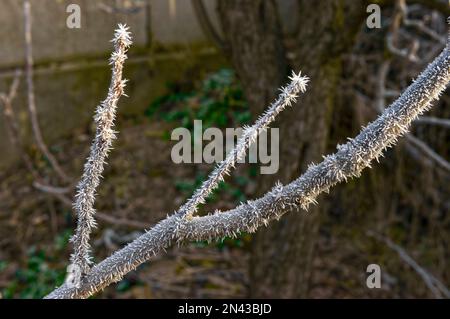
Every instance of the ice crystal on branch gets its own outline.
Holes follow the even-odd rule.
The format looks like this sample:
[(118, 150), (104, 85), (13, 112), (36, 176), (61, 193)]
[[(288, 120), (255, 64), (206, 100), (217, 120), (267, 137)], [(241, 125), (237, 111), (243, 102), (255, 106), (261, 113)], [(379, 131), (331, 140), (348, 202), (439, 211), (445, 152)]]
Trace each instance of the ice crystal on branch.
[[(244, 153), (249, 141), (255, 138), (259, 129), (264, 129), (284, 107), (293, 102), (298, 92), (304, 90), (307, 79), (293, 74), (291, 84), (282, 90), (280, 96), (256, 122), (252, 127), (246, 129), (244, 134), (237, 146), (218, 167), (204, 184), (178, 213), (167, 217), (145, 233), (92, 268), (88, 274), (83, 278), (78, 289), (64, 284), (45, 298), (86, 298), (114, 282), (121, 280), (123, 276), (176, 242), (212, 240), (229, 236), (236, 236), (241, 232), (253, 232), (261, 226), (280, 218), (286, 213), (294, 209), (307, 209), (310, 204), (316, 203), (317, 196), (323, 192), (328, 192), (331, 187), (350, 178), (359, 176), (364, 168), (369, 167), (373, 161), (378, 159), (387, 148), (393, 146), (396, 142), (409, 128), (413, 120), (430, 108), (432, 101), (437, 100), (450, 81), (450, 51), (448, 44), (443, 51), (402, 94), (399, 98), (374, 121), (362, 129), (355, 138), (349, 138), (346, 144), (338, 145), (336, 153), (324, 157), (322, 162), (310, 165), (304, 174), (287, 185), (276, 184), (274, 188), (261, 198), (244, 203), (231, 210), (198, 217), (185, 218), (185, 214), (195, 211), (197, 204), (201, 202), (236, 162), (236, 159)], [(92, 198), (83, 195), (77, 198), (83, 206)], [(91, 168), (87, 165), (86, 174), (90, 173)]]
[(85, 164), (83, 174), (77, 188), (73, 206), (78, 218), (77, 223), (77, 227), (74, 236), (70, 239), (74, 247), (74, 251), (71, 257), (72, 264), (78, 266), (83, 274), (88, 273), (91, 262), (89, 238), (93, 228), (96, 227), (94, 203), (95, 199), (96, 190), (99, 184), (106, 160), (116, 133), (113, 129), (118, 100), (124, 93), (124, 88), (127, 81), (122, 79), (123, 65), (127, 57), (126, 53), (132, 42), (130, 33), (125, 25), (119, 24), (112, 41), (114, 44), (114, 51), (111, 55), (110, 64), (112, 67), (112, 78), (106, 99), (97, 107), (96, 113), (94, 118), (96, 125), (96, 134), (93, 142), (91, 146), (90, 153)]
[(214, 171), (210, 174), (208, 178), (187, 202), (181, 207), (177, 213), (179, 215), (191, 219), (193, 215), (197, 210), (199, 204), (203, 204), (208, 196), (217, 187), (220, 182), (224, 180), (224, 176), (229, 174), (231, 168), (235, 167), (236, 163), (246, 155), (246, 152), (250, 145), (256, 141), (258, 134), (262, 131), (267, 129), (271, 122), (273, 122), (277, 115), (284, 110), (286, 106), (290, 106), (295, 103), (299, 93), (305, 92), (309, 78), (301, 75), (301, 71), (297, 74), (293, 71), (289, 79), (292, 81), (285, 87), (280, 89), (281, 93), (276, 101), (275, 100), (258, 120), (251, 127), (245, 127), (242, 136), (238, 139), (236, 147), (231, 150), (223, 161), (217, 165)]

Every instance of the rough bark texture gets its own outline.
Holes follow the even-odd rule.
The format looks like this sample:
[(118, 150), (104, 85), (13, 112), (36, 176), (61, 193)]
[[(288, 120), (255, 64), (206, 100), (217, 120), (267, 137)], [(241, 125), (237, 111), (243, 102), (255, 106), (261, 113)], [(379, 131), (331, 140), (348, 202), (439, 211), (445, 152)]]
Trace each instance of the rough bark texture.
[[(284, 183), (289, 181), (296, 175), (305, 170), (308, 164), (319, 161), (326, 150), (330, 123), (337, 92), (337, 83), (341, 75), (341, 55), (351, 47), (358, 23), (354, 20), (360, 20), (366, 10), (362, 2), (337, 0), (329, 1), (318, 1), (313, 7), (308, 0), (298, 0), (298, 18), (301, 23), (292, 48), (289, 53), (290, 61), (286, 58), (275, 1), (235, 0), (221, 0), (219, 4), (219, 11), (225, 36), (229, 49), (229, 55), (241, 81), (253, 114), (257, 115), (273, 98), (285, 75), (289, 62), (296, 71), (301, 70), (312, 79), (307, 93), (292, 110), (287, 110), (274, 126), (280, 128), (280, 170), (274, 176), (261, 176), (259, 191), (264, 193), (276, 178)], [(267, 298), (291, 298), (307, 296), (309, 279), (311, 275), (311, 264), (320, 215), (318, 210), (323, 210), (327, 207), (322, 203), (321, 207), (311, 208), (309, 212), (290, 214), (278, 222), (258, 231), (254, 238), (250, 268), (250, 285), (252, 297)]]
[(282, 39), (281, 29), (275, 1), (255, 0), (231, 0), (229, 1), (219, 1), (219, 13), (226, 40), (229, 55), (241, 81), (247, 98), (255, 116), (261, 113), (267, 105), (271, 103), (277, 94), (276, 90), (282, 85), (288, 70)]

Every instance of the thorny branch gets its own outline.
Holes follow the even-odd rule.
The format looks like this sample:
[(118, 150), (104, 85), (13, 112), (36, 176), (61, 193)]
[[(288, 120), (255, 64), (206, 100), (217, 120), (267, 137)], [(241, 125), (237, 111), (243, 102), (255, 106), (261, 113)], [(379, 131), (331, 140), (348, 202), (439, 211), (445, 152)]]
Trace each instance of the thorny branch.
[[(399, 49), (394, 45), (399, 36), (400, 28), (402, 21), (405, 26), (412, 26), (436, 40), (442, 44), (445, 44), (445, 37), (440, 35), (432, 29), (427, 27), (421, 20), (413, 20), (408, 18), (408, 7), (405, 0), (397, 0), (394, 15), (391, 22), (390, 31), (386, 38), (388, 49), (394, 54), (407, 59), (411, 62), (417, 62), (421, 61), (416, 54), (419, 48), (419, 41), (414, 38), (410, 50), (403, 49)], [(406, 133), (406, 137), (407, 147), (419, 149), (422, 153), (448, 172), (450, 172), (450, 163), (437, 153), (423, 141), (410, 133)], [(377, 94), (375, 104), (376, 109), (380, 112), (385, 109), (386, 99), (389, 95), (386, 86), (386, 81), (391, 65), (391, 60), (389, 59), (382, 63), (377, 76)], [(421, 117), (416, 121), (419, 123), (437, 125), (445, 127), (450, 127), (450, 120), (431, 117)]]
[(230, 169), (234, 167), (238, 161), (245, 156), (246, 151), (255, 140), (260, 132), (266, 130), (271, 122), (273, 122), (278, 114), (284, 110), (286, 106), (290, 106), (296, 101), (298, 92), (305, 92), (309, 80), (306, 76), (301, 76), (301, 73), (297, 74), (293, 72), (290, 78), (291, 82), (289, 85), (281, 89), (281, 93), (278, 98), (251, 127), (245, 127), (242, 135), (237, 142), (237, 146), (233, 148), (222, 162), (218, 164), (215, 170), (210, 174), (208, 179), (201, 185), (187, 202), (179, 210), (177, 214), (190, 219), (197, 210), (197, 206), (204, 203), (208, 195), (217, 187), (220, 182), (224, 180), (224, 176), (229, 174)]
[(113, 40), (115, 49), (110, 58), (110, 63), (112, 66), (112, 78), (106, 99), (97, 107), (95, 118), (94, 117), (97, 128), (95, 137), (91, 147), (90, 154), (85, 164), (83, 174), (78, 185), (73, 206), (78, 216), (77, 227), (74, 235), (71, 240), (74, 247), (74, 251), (71, 257), (72, 264), (78, 266), (81, 272), (79, 275), (87, 273), (89, 270), (91, 262), (89, 238), (92, 230), (96, 225), (94, 217), (95, 213), (94, 205), (96, 189), (100, 183), (101, 175), (103, 171), (105, 162), (115, 137), (115, 132), (113, 129), (118, 100), (124, 93), (124, 88), (127, 81), (122, 79), (123, 67), (124, 63), (127, 58), (126, 52), (131, 44), (131, 36), (126, 26), (119, 24)]
[(342, 145), (338, 145), (336, 153), (326, 156), (321, 163), (310, 165), (306, 172), (297, 179), (284, 186), (278, 183), (264, 196), (256, 200), (248, 201), (231, 210), (200, 217), (185, 218), (179, 214), (173, 214), (160, 222), (148, 231), (92, 268), (81, 280), (79, 287), (74, 287), (64, 283), (45, 298), (87, 298), (112, 283), (121, 280), (124, 275), (167, 248), (172, 244), (196, 240), (213, 240), (228, 236), (236, 236), (241, 232), (253, 232), (259, 227), (281, 217), (286, 213), (294, 209), (307, 209), (311, 203), (316, 203), (317, 196), (323, 192), (328, 192), (331, 187), (350, 178), (359, 176), (364, 168), (371, 167), (372, 160), (378, 160), (385, 150), (395, 144), (398, 138), (406, 133), (413, 120), (431, 107), (431, 102), (438, 99), (450, 80), (450, 49), (447, 45), (442, 52), (403, 93), (390, 107), (385, 109), (377, 119), (361, 130), (358, 136)]

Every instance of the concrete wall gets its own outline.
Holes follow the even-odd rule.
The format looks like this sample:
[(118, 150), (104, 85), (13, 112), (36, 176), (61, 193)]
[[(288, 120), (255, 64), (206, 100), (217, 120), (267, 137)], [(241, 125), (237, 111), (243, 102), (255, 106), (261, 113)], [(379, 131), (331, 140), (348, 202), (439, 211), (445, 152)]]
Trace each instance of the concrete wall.
[[(104, 98), (110, 77), (107, 59), (111, 49), (110, 41), (115, 27), (119, 22), (128, 24), (133, 32), (134, 42), (129, 61), (126, 65), (125, 76), (131, 80), (126, 90), (130, 98), (122, 100), (120, 104), (120, 114), (132, 114), (141, 113), (155, 97), (164, 93), (167, 82), (175, 80), (190, 70), (214, 68), (223, 63), (223, 59), (205, 37), (197, 21), (189, 0), (31, 0), (32, 16), (33, 55), (35, 62), (35, 92), (38, 111), (44, 137), (50, 145), (73, 133), (73, 129), (89, 123), (96, 105)], [(0, 0), (0, 39), (2, 44), (0, 48), (0, 92), (6, 91), (11, 81), (14, 70), (24, 64), (23, 16), (22, 1), (16, 0)], [(3, 151), (0, 160), (0, 170), (6, 168), (17, 159), (17, 154), (10, 144), (6, 134), (3, 116), (0, 114), (0, 147)], [(22, 134), (30, 140), (29, 125), (27, 117), (24, 80), (22, 79), (18, 97), (13, 104), (21, 124)], [(81, 9), (81, 29), (69, 29), (66, 25), (67, 16), (66, 9), (70, 3), (78, 4)], [(207, 0), (205, 2), (215, 24), (215, 1)], [(139, 9), (127, 12), (130, 5)], [(117, 4), (120, 11), (110, 11)]]
[[(142, 113), (154, 98), (164, 93), (167, 82), (177, 80), (185, 73), (193, 70), (212, 69), (224, 64), (224, 59), (204, 35), (198, 23), (190, 0), (30, 0), (32, 9), (33, 56), (35, 61), (35, 92), (38, 111), (44, 137), (49, 145), (58, 142), (78, 128), (89, 123), (96, 105), (104, 98), (110, 77), (107, 60), (111, 50), (110, 40), (117, 23), (128, 23), (133, 34), (134, 42), (124, 74), (130, 81), (126, 91), (131, 98), (121, 100), (120, 113), (125, 115)], [(0, 0), (0, 92), (7, 91), (15, 69), (24, 65), (24, 26), (22, 0)], [(0, 159), (0, 171), (16, 160), (17, 156), (6, 135), (3, 116), (0, 111), (0, 148), (2, 152)], [(14, 107), (19, 118), (23, 136), (30, 139), (30, 132), (26, 109), (25, 88), (23, 78)], [(292, 31), (296, 28), (295, 0), (278, 0), (280, 13), (285, 27)], [(67, 28), (66, 21), (69, 15), (66, 11), (68, 4), (79, 4), (81, 11), (81, 29)], [(216, 0), (203, 0), (214, 25), (220, 30), (216, 11)]]
[[(204, 41), (205, 38), (198, 24), (191, 6), (191, 0), (58, 0), (31, 0), (32, 8), (34, 57), (37, 62), (69, 58), (79, 55), (93, 55), (110, 50), (110, 43), (106, 40), (111, 38), (111, 34), (118, 22), (129, 24), (133, 33), (135, 45), (143, 47), (149, 46), (151, 41), (166, 44), (178, 43), (185, 44)], [(21, 0), (0, 0), (0, 19), (1, 23), (0, 38), (3, 44), (0, 51), (0, 67), (22, 63), (24, 58), (23, 41), (23, 12)], [(65, 10), (69, 4), (78, 4), (81, 9), (81, 29), (69, 29), (66, 25), (66, 20), (69, 14)], [(215, 1), (208, 0), (204, 2), (213, 20), (217, 24), (215, 12)], [(120, 4), (118, 13), (108, 13), (109, 8), (113, 8), (116, 2)], [(130, 13), (120, 13), (133, 8), (137, 10)], [(126, 5), (131, 4), (131, 8)]]

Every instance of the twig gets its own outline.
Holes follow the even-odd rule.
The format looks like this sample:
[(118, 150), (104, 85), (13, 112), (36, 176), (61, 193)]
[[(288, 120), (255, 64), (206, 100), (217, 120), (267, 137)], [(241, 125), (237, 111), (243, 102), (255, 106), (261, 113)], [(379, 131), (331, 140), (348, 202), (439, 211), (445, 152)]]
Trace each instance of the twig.
[(192, 5), (198, 21), (203, 31), (208, 38), (220, 49), (224, 51), (226, 46), (225, 42), (216, 30), (209, 17), (206, 9), (202, 0), (191, 0)]
[(136, 14), (140, 12), (146, 5), (144, 1), (139, 1), (137, 2), (132, 5), (130, 4), (124, 7), (119, 7), (116, 0), (116, 4), (112, 6), (104, 3), (102, 2), (98, 3), (98, 8), (103, 11), (109, 14)]
[(28, 171), (32, 174), (33, 178), (37, 179), (39, 176), (33, 165), (32, 161), (30, 157), (25, 150), (21, 141), (20, 137), (19, 128), (14, 112), (12, 104), (15, 97), (16, 96), (20, 81), (21, 71), (17, 69), (14, 78), (7, 95), (0, 92), (0, 101), (3, 106), (3, 112), (5, 119), (5, 125), (7, 129), (9, 138), (13, 147), (17, 149)]
[[(389, 72), (390, 66), (390, 60), (385, 60), (382, 64), (378, 73), (377, 82), (375, 106), (378, 112), (382, 112), (385, 108), (387, 94), (386, 83), (386, 79)], [(410, 144), (422, 151), (423, 154), (427, 156), (433, 161), (446, 170), (450, 172), (450, 163), (448, 162), (424, 142), (421, 140), (415, 137), (410, 133), (408, 133), (404, 136), (406, 136), (407, 146)], [(450, 121), (436, 118), (426, 117), (420, 117), (416, 120), (419, 122), (431, 124), (450, 125)], [(400, 0), (399, 2), (401, 7), (402, 0)]]
[(310, 204), (316, 202), (316, 197), (323, 192), (328, 192), (331, 187), (350, 178), (359, 176), (364, 168), (370, 167), (372, 161), (379, 158), (387, 148), (393, 146), (399, 137), (405, 134), (412, 121), (431, 107), (431, 102), (438, 99), (450, 80), (450, 51), (448, 46), (405, 91), (402, 95), (373, 122), (363, 129), (354, 139), (350, 139), (346, 144), (337, 146), (337, 153), (326, 156), (321, 163), (310, 166), (304, 174), (286, 186), (278, 184), (262, 198), (242, 204), (233, 210), (190, 219), (183, 218), (177, 214), (169, 216), (144, 234), (123, 248), (93, 267), (89, 273), (83, 278), (78, 288), (65, 284), (53, 291), (45, 298), (86, 298), (114, 282), (118, 281), (127, 273), (176, 242), (181, 243), (186, 241), (219, 239), (228, 236), (236, 236), (241, 232), (253, 232), (259, 227), (279, 218), (293, 209), (307, 209)]
[(401, 11), (402, 15), (402, 20), (405, 25), (406, 26), (410, 26), (414, 27), (418, 30), (425, 34), (444, 45), (446, 44), (446, 38), (440, 35), (432, 29), (426, 26), (423, 21), (410, 19), (408, 17), (408, 7), (406, 3), (406, 0), (397, 0), (398, 6), (398, 7)]
[[(110, 224), (117, 226), (124, 226), (133, 228), (142, 229), (150, 228), (151, 224), (146, 222), (134, 220), (127, 218), (118, 218), (102, 212), (96, 211), (96, 216), (98, 219)], [(61, 189), (39, 183), (38, 184), (34, 183), (35, 188), (55, 197), (57, 199), (63, 204), (69, 207), (73, 207), (73, 204), (69, 198), (64, 194), (65, 189)], [(121, 213), (125, 213), (129, 210), (127, 209)]]
[(415, 51), (406, 49), (401, 49), (397, 47), (397, 44), (399, 36), (399, 32), (403, 18), (403, 12), (401, 0), (399, 1), (397, 0), (396, 3), (394, 12), (389, 30), (386, 37), (386, 42), (388, 50), (393, 54), (407, 59), (411, 62), (419, 62), (419, 58), (415, 55), (418, 48), (416, 45)]
[(33, 187), (43, 192), (57, 194), (66, 194), (72, 191), (73, 190), (73, 186), (71, 185), (68, 187), (57, 187), (50, 185), (48, 185), (38, 181), (34, 181), (33, 183)]
[(419, 118), (418, 118), (417, 122), (420, 123), (434, 125), (450, 128), (450, 119), (445, 119), (434, 117), (423, 116)]
[(387, 47), (391, 53), (392, 53), (400, 57), (401, 57), (405, 58), (411, 62), (416, 63), (420, 62), (420, 60), (417, 56), (416, 53), (418, 48), (417, 43), (418, 45), (417, 41), (414, 46), (413, 45), (411, 49), (401, 49), (396, 46), (394, 42), (394, 38), (392, 34), (388, 34), (386, 38), (387, 40)]
[(388, 238), (380, 235), (372, 231), (368, 231), (367, 235), (380, 241), (385, 243), (388, 247), (395, 251), (404, 262), (405, 262), (417, 272), (431, 291), (436, 298), (440, 299), (444, 297), (450, 298), (450, 291), (446, 286), (430, 273), (423, 268), (411, 257), (407, 253), (403, 248), (393, 242)]
[(117, 218), (105, 213), (99, 212), (96, 213), (96, 214), (98, 218), (108, 223), (119, 226), (125, 226), (139, 229), (143, 229), (150, 228), (152, 224), (148, 223), (134, 220), (130, 220), (129, 218)]
[(28, 109), (34, 137), (40, 150), (48, 160), (60, 178), (65, 181), (70, 181), (70, 178), (65, 173), (49, 150), (43, 139), (38, 121), (34, 94), (33, 71), (32, 41), (31, 26), (32, 22), (31, 21), (30, 4), (29, 0), (24, 0), (24, 7), (25, 35), (26, 72), (27, 91), (28, 103)]
[(441, 167), (447, 171), (450, 172), (450, 163), (438, 154), (423, 141), (411, 134), (407, 134), (406, 137), (407, 141), (409, 142), (419, 149)]
[(202, 183), (201, 187), (197, 189), (190, 199), (178, 210), (177, 215), (190, 219), (197, 210), (198, 205), (204, 203), (208, 195), (217, 187), (220, 182), (224, 180), (224, 176), (229, 174), (230, 169), (234, 167), (237, 162), (245, 156), (246, 151), (257, 138), (259, 133), (267, 129), (271, 122), (273, 122), (278, 114), (284, 110), (286, 106), (291, 106), (296, 100), (300, 92), (305, 92), (308, 81), (308, 77), (302, 76), (300, 71), (298, 75), (292, 72), (290, 84), (281, 89), (281, 93), (278, 98), (270, 106), (258, 120), (250, 127), (245, 127), (242, 135), (237, 142), (237, 145), (229, 152), (224, 160), (218, 164), (214, 171), (210, 174), (208, 179)]
[(115, 36), (113, 40), (115, 49), (111, 56), (110, 61), (112, 68), (112, 77), (111, 82), (106, 99), (98, 106), (96, 111), (95, 120), (97, 126), (95, 138), (91, 146), (90, 154), (85, 164), (83, 174), (77, 188), (77, 193), (74, 200), (74, 208), (77, 214), (78, 218), (76, 231), (71, 240), (75, 250), (71, 256), (71, 262), (79, 267), (83, 274), (88, 273), (91, 263), (89, 237), (92, 230), (96, 225), (94, 217), (95, 213), (94, 205), (96, 188), (98, 187), (105, 162), (115, 137), (115, 133), (113, 129), (118, 100), (123, 94), (126, 81), (122, 79), (123, 65), (127, 57), (126, 53), (131, 43), (131, 37), (127, 26), (119, 24), (115, 32)]
[(387, 94), (386, 93), (386, 82), (387, 76), (389, 72), (391, 60), (384, 60), (380, 68), (377, 76), (377, 80), (376, 97), (375, 106), (378, 112), (383, 112), (385, 108)]
[(33, 186), (37, 189), (44, 192), (51, 193), (64, 194), (69, 192), (73, 189), (73, 185), (64, 188), (47, 185), (40, 181), (41, 179), (38, 171), (34, 168), (33, 161), (25, 150), (21, 141), (19, 131), (19, 127), (13, 110), (12, 103), (17, 93), (20, 81), (21, 72), (18, 68), (16, 72), (8, 94), (8, 95), (0, 93), (0, 101), (3, 106), (3, 113), (6, 119), (5, 124), (8, 130), (8, 134), (12, 145), (17, 149), (28, 171), (30, 172), (34, 179)]

